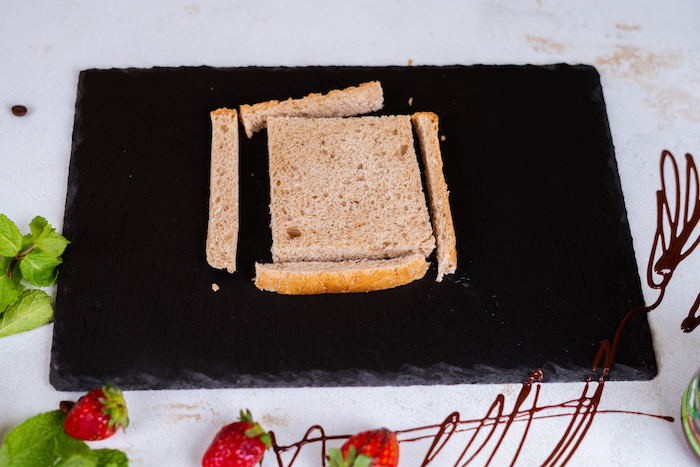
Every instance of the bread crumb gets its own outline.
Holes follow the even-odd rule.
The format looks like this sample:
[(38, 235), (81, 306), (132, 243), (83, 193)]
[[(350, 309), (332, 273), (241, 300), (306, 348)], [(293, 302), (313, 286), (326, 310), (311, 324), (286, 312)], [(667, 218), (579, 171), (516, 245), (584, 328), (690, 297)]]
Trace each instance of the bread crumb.
[(408, 66), (411, 66), (413, 62), (412, 59), (409, 59), (408, 62)]
[(219, 284), (213, 283), (212, 286), (212, 290), (216, 292), (217, 291), (221, 288), (217, 285)]
[(413, 101), (413, 97), (410, 97), (408, 101), (408, 105), (411, 106), (412, 106)]
[(443, 135), (441, 135), (440, 138), (441, 141), (445, 141), (446, 139), (447, 138)]

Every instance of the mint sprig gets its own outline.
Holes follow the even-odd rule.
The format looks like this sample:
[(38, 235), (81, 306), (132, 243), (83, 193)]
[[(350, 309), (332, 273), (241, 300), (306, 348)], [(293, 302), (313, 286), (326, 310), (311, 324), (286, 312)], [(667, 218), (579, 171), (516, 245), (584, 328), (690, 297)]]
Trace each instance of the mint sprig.
[(128, 467), (128, 458), (122, 451), (107, 449), (91, 450), (84, 442), (73, 438), (67, 435), (64, 428), (66, 415), (59, 410), (38, 414), (25, 421), (6, 435), (0, 450), (0, 467), (34, 467), (45, 466), (82, 467)]
[(56, 231), (43, 217), (37, 216), (29, 224), (31, 233), (23, 236), (17, 226), (4, 214), (0, 214), (0, 290), (0, 337), (29, 330), (50, 322), (53, 318), (53, 309), (50, 303), (50, 298), (45, 292), (34, 289), (27, 290), (23, 281), (37, 287), (48, 287), (57, 280), (58, 268), (62, 261), (61, 256), (70, 242)]

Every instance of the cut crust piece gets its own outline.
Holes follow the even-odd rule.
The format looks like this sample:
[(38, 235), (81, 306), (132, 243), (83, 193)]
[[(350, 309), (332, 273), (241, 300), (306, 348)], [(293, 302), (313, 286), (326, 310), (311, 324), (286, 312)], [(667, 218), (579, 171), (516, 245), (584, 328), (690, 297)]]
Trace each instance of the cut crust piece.
[(333, 261), (393, 258), (417, 253), (427, 258), (436, 246), (415, 150), (410, 115), (396, 116), (333, 118), (307, 118), (271, 117), (268, 122), (269, 165), (271, 189), (272, 262), (317, 261)]
[(208, 233), (206, 243), (206, 250), (207, 262), (213, 267), (219, 269), (225, 269), (232, 274), (236, 269), (236, 259), (239, 224), (239, 143), (237, 110), (222, 108), (210, 113), (212, 129), (210, 187)]
[(437, 243), (437, 250), (438, 272), (436, 280), (441, 282), (445, 274), (455, 273), (457, 264), (456, 237), (449, 201), (449, 194), (443, 171), (443, 165), (438, 134), (438, 116), (431, 112), (419, 112), (412, 115), (412, 119), (419, 141), (422, 154), (433, 227)]
[(378, 110), (383, 107), (383, 91), (379, 81), (373, 81), (339, 90), (333, 90), (326, 94), (314, 93), (299, 99), (290, 98), (282, 102), (274, 100), (252, 105), (240, 105), (240, 115), (247, 137), (251, 138), (254, 133), (266, 127), (268, 117), (275, 116), (306, 117), (344, 117), (358, 115)]
[(276, 292), (280, 294), (301, 295), (340, 293), (353, 293), (374, 291), (393, 288), (423, 278), (430, 264), (422, 256), (417, 254), (388, 260), (371, 260), (328, 262), (298, 262), (265, 264), (255, 263), (256, 272), (255, 285), (261, 290)]

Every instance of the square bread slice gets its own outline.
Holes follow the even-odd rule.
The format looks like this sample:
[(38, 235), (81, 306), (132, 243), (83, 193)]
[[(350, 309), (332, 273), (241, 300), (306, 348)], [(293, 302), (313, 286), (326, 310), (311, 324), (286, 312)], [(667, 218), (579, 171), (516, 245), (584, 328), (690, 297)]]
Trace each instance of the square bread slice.
[(393, 259), (329, 262), (300, 262), (264, 264), (256, 263), (255, 267), (256, 271), (255, 285), (262, 290), (292, 295), (303, 295), (337, 293), (356, 293), (382, 290), (400, 286), (422, 278), (430, 265), (421, 254), (416, 254)]
[(252, 105), (240, 105), (240, 118), (248, 138), (252, 137), (254, 133), (266, 127), (268, 117), (277, 116), (316, 117), (343, 117), (359, 115), (381, 109), (383, 105), (383, 90), (379, 81), (373, 81), (339, 90), (333, 90), (326, 94), (313, 93), (299, 99), (290, 98), (282, 102), (273, 100)]
[(269, 167), (271, 191), (272, 262), (315, 261), (333, 261), (394, 258), (418, 253), (426, 257), (436, 248), (415, 150), (410, 116), (394, 116), (311, 119), (307, 118), (273, 117), (268, 122)]
[(212, 128), (210, 183), (210, 192), (208, 230), (206, 245), (206, 252), (207, 262), (213, 267), (219, 269), (225, 269), (230, 273), (235, 273), (239, 224), (239, 139), (237, 110), (222, 108), (210, 113)]
[(432, 112), (417, 112), (412, 115), (412, 119), (419, 141), (423, 160), (428, 196), (434, 231), (437, 243), (437, 250), (436, 254), (438, 265), (438, 272), (436, 281), (441, 282), (445, 274), (455, 273), (457, 264), (456, 237), (449, 200), (449, 194), (443, 171), (443, 164), (438, 133), (438, 116)]

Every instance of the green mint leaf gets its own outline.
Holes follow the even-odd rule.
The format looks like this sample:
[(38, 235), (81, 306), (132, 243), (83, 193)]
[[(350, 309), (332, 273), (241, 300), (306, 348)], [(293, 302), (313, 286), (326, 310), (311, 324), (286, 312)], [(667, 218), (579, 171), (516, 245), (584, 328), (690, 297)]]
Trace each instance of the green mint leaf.
[(70, 242), (61, 235), (57, 233), (43, 217), (36, 216), (29, 225), (32, 232), (33, 243), (44, 252), (51, 256), (58, 257), (63, 253), (66, 247)]
[(97, 465), (95, 461), (89, 457), (85, 457), (79, 454), (75, 454), (70, 457), (64, 460), (63, 458), (57, 463), (51, 467), (96, 467)]
[(23, 236), (22, 246), (20, 250), (20, 253), (25, 251), (31, 247), (34, 243), (34, 239), (32, 235), (30, 234), (26, 234), (28, 235)]
[(108, 449), (92, 450), (93, 457), (96, 459), (97, 467), (128, 467), (128, 459), (125, 453), (117, 450)]
[[(14, 258), (12, 257), (3, 257), (0, 261), (0, 275), (8, 276), (9, 268)], [(12, 281), (15, 285), (20, 284), (22, 277), (21, 272), (19, 268), (19, 261), (15, 262), (13, 269)]]
[(10, 335), (30, 330), (50, 322), (53, 318), (53, 310), (50, 297), (44, 292), (36, 289), (32, 289), (24, 292), (19, 298), (14, 301), (0, 317), (0, 337), (4, 337)]
[(0, 467), (128, 467), (128, 459), (123, 452), (109, 449), (103, 449), (92, 451), (83, 441), (72, 438), (64, 430), (65, 415), (59, 409), (34, 416), (18, 426), (7, 434), (0, 449)]
[(93, 457), (90, 448), (83, 441), (70, 437), (63, 429), (54, 438), (55, 447), (54, 448), (54, 453), (56, 460), (52, 467), (96, 467), (97, 463)]
[(0, 275), (0, 316), (4, 312), (6, 308), (20, 296), (24, 290), (24, 286), (11, 280), (7, 275)]
[(17, 467), (25, 467), (48, 466), (52, 465), (56, 457), (54, 452), (55, 444), (54, 438), (62, 432), (65, 432), (63, 425), (65, 415), (58, 410), (36, 415), (22, 423), (6, 435), (0, 451), (0, 466)]
[(7, 257), (13, 257), (19, 253), (22, 243), (22, 237), (21, 233), (15, 224), (8, 218), (4, 214), (0, 214), (0, 254)]
[(50, 285), (56, 280), (58, 272), (56, 267), (63, 261), (36, 249), (29, 252), (20, 262), (20, 269), (24, 278), (33, 285), (40, 287), (45, 287)]
[(29, 224), (33, 241), (39, 238), (46, 232), (52, 230), (51, 226), (48, 223), (44, 218), (40, 216), (36, 216)]

